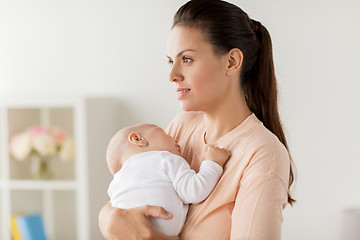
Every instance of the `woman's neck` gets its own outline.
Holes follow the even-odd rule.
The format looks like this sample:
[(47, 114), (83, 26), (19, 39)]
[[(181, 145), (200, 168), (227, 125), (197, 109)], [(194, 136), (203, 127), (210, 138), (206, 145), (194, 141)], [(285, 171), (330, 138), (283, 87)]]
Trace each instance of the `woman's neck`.
[(235, 101), (228, 101), (228, 104), (221, 103), (218, 108), (212, 108), (212, 111), (204, 111), (205, 119), (204, 117), (205, 125), (205, 137), (204, 139), (206, 143), (211, 144), (215, 142), (220, 138), (235, 128), (243, 122), (251, 113), (247, 105), (244, 97), (240, 97)]

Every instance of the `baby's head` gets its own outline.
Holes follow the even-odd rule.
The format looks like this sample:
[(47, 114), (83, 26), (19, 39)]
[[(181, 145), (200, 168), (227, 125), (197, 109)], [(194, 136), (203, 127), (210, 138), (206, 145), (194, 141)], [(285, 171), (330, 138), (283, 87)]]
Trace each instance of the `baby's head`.
[(122, 129), (114, 135), (109, 144), (107, 150), (106, 159), (107, 157), (107, 163), (111, 173), (114, 174), (120, 169), (127, 159), (136, 154), (148, 151), (168, 151), (172, 153), (181, 156), (180, 148), (176, 140), (165, 132), (162, 128), (152, 124), (141, 124)]

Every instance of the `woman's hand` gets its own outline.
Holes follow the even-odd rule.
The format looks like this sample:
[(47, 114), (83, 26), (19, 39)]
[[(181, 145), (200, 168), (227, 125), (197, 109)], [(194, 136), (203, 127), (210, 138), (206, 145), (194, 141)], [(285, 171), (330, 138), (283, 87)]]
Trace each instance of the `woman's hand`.
[(147, 205), (145, 206), (129, 209), (123, 209), (113, 208), (109, 202), (101, 210), (99, 216), (99, 223), (100, 229), (105, 239), (110, 240), (122, 240), (143, 239), (149, 240), (153, 239), (166, 240), (178, 240), (178, 237), (169, 237), (155, 229), (151, 226), (150, 219), (152, 217), (158, 217), (164, 219), (171, 219), (173, 216), (169, 213), (162, 207), (152, 206)]

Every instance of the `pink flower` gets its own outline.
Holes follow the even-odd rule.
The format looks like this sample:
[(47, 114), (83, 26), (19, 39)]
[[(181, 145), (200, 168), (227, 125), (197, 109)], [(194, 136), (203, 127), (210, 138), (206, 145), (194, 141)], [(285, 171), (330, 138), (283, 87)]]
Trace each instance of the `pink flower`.
[(60, 145), (66, 140), (67, 136), (65, 133), (65, 132), (58, 128), (53, 128), (51, 129), (50, 130), (51, 134), (53, 137), (57, 145)]
[(40, 126), (33, 126), (35, 127), (31, 127), (28, 131), (31, 137), (32, 136), (37, 136), (45, 134), (47, 134), (48, 130), (48, 129), (45, 128)]
[(16, 134), (11, 137), (10, 141), (9, 150), (14, 159), (22, 161), (28, 158), (30, 154), (35, 153), (43, 157), (54, 157), (56, 156), (60, 159), (66, 161), (73, 159), (74, 151), (74, 144), (72, 139), (68, 137), (64, 131), (59, 128), (47, 128), (40, 126), (34, 126), (21, 133)]

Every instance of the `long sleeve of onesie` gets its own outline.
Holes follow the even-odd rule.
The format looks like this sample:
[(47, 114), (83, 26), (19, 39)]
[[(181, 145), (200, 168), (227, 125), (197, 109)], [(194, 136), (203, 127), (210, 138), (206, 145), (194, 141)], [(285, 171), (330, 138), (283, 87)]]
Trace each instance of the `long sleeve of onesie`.
[(163, 166), (165, 170), (170, 178), (176, 191), (182, 200), (184, 204), (195, 204), (200, 202), (204, 200), (209, 195), (221, 176), (223, 170), (220, 165), (212, 161), (208, 160), (204, 160), (201, 165), (200, 169), (198, 173), (191, 169), (188, 163), (183, 158), (176, 155), (173, 155), (163, 162)]

